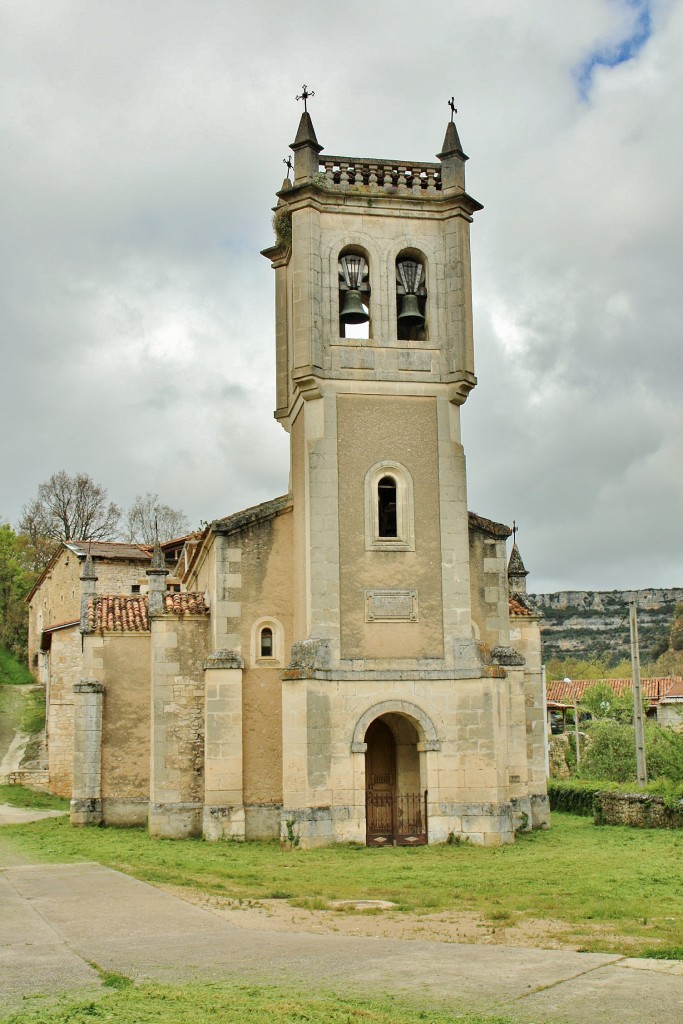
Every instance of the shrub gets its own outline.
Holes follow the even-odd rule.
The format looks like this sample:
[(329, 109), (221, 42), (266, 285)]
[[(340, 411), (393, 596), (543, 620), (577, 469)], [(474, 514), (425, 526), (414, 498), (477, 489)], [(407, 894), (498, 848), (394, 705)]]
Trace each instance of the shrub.
[(633, 726), (603, 719), (594, 721), (589, 725), (588, 732), (590, 740), (583, 752), (580, 767), (577, 772), (578, 778), (606, 780), (617, 782), (626, 782), (637, 778), (635, 748), (635, 735)]
[[(634, 727), (609, 720), (598, 720), (590, 723), (587, 729), (589, 741), (583, 754), (577, 777), (587, 779), (601, 779), (619, 782), (635, 781), (637, 776)], [(648, 778), (653, 779), (665, 777), (674, 782), (683, 782), (683, 734), (647, 721), (644, 728)]]
[(20, 721), (21, 728), (24, 732), (32, 735), (41, 732), (45, 727), (45, 692), (43, 688), (36, 687), (28, 692), (25, 696)]
[(619, 788), (617, 784), (599, 780), (585, 779), (557, 780), (549, 779), (548, 784), (548, 793), (551, 810), (563, 811), (579, 815), (588, 816), (593, 816), (593, 798), (595, 793)]

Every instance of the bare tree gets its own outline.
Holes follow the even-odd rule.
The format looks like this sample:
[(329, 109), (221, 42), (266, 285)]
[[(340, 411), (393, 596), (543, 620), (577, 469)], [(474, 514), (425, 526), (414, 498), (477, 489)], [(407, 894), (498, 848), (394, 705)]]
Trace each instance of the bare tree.
[(28, 535), (36, 545), (41, 538), (52, 538), (58, 540), (106, 540), (118, 537), (121, 512), (117, 505), (108, 501), (107, 489), (96, 483), (88, 474), (77, 474), (72, 476), (61, 470), (39, 485), (37, 496), (22, 509), (22, 515), (18, 525), (21, 533)]
[(158, 533), (159, 540), (162, 542), (182, 536), (189, 532), (189, 521), (184, 513), (165, 504), (160, 503), (158, 495), (149, 492), (144, 496), (138, 495), (126, 515), (125, 530), (126, 539), (132, 543), (153, 544)]

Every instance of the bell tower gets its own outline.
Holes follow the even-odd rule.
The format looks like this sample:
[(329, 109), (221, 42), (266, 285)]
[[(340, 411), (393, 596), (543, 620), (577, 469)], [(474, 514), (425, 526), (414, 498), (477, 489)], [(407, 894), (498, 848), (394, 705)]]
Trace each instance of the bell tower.
[(452, 120), (436, 163), (322, 155), (309, 112), (303, 112), (294, 143), (294, 180), (282, 183), (274, 218), (278, 244), (265, 251), (276, 271), (277, 418), (291, 435), (291, 482), (295, 514), (296, 637), (323, 642), (328, 665), (417, 665), (425, 661), (456, 669), (464, 657), (472, 667), (465, 463), (461, 444), (459, 408), (475, 384), (472, 336), (469, 229), (473, 213), (482, 207), (464, 191), (464, 155)]
[[(467, 504), (465, 459), (460, 436), (460, 409), (474, 385), (469, 230), (474, 213), (483, 207), (465, 191), (465, 157), (452, 117), (436, 162), (326, 155), (318, 142), (310, 115), (305, 109), (293, 144), (293, 180), (284, 180), (273, 216), (277, 243), (263, 252), (276, 271), (276, 417), (290, 434), (292, 511), (293, 639), (289, 664), (282, 677), (283, 836), (291, 835), (292, 822), (303, 846), (342, 839), (377, 843), (427, 841), (443, 841), (452, 831), (489, 844), (514, 840), (512, 801), (526, 799), (526, 741), (522, 669), (493, 664), (483, 639), (493, 627), (502, 657), (508, 657), (507, 585), (497, 537), (510, 534), (506, 527), (473, 517), (482, 536), (474, 542)], [(382, 812), (390, 801), (394, 821), (412, 822), (407, 837), (386, 833)], [(480, 608), (498, 609), (505, 619), (473, 623), (473, 594)]]

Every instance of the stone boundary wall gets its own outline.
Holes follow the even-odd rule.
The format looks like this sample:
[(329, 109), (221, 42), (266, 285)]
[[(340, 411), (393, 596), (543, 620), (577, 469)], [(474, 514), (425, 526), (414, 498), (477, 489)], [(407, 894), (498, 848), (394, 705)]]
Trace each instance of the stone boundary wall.
[(49, 774), (47, 770), (35, 769), (20, 769), (10, 772), (5, 776), (0, 776), (0, 783), (10, 785), (21, 785), (25, 787), (42, 791), (49, 792)]
[(627, 794), (612, 792), (595, 793), (593, 804), (595, 825), (623, 825), (641, 828), (683, 828), (683, 800), (676, 811), (665, 806), (663, 798), (646, 793)]

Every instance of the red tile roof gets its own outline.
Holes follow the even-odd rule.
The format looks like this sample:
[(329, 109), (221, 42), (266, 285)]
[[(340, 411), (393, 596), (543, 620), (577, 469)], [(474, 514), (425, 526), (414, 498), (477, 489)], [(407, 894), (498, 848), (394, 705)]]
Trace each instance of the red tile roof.
[(667, 690), (663, 698), (667, 700), (671, 699), (677, 701), (679, 700), (683, 700), (683, 677), (677, 677), (672, 680), (672, 685), (669, 690)]
[(509, 611), (510, 615), (521, 616), (532, 616), (534, 613), (516, 597), (509, 597)]
[(126, 631), (144, 632), (148, 630), (148, 618), (147, 597), (138, 595), (108, 595), (94, 596), (88, 598), (87, 616), (89, 630)]
[[(88, 627), (90, 631), (122, 631), (144, 632), (149, 630), (148, 611), (148, 595), (95, 595), (88, 598)], [(208, 613), (203, 594), (184, 593), (166, 593), (165, 598), (165, 612), (178, 615), (204, 615)]]
[[(633, 681), (629, 678), (623, 679), (594, 679), (572, 680), (568, 682), (561, 680), (548, 681), (547, 686), (547, 700), (552, 701), (566, 701), (571, 702), (575, 699), (580, 700), (587, 689), (599, 684), (607, 684), (615, 694), (623, 695), (631, 691)], [(654, 677), (641, 679), (642, 695), (656, 701), (669, 692), (673, 683), (683, 683), (683, 677)]]
[(200, 615), (207, 614), (208, 610), (204, 599), (204, 595), (199, 593), (177, 592), (175, 593), (167, 593), (165, 597), (165, 609), (167, 613)]

